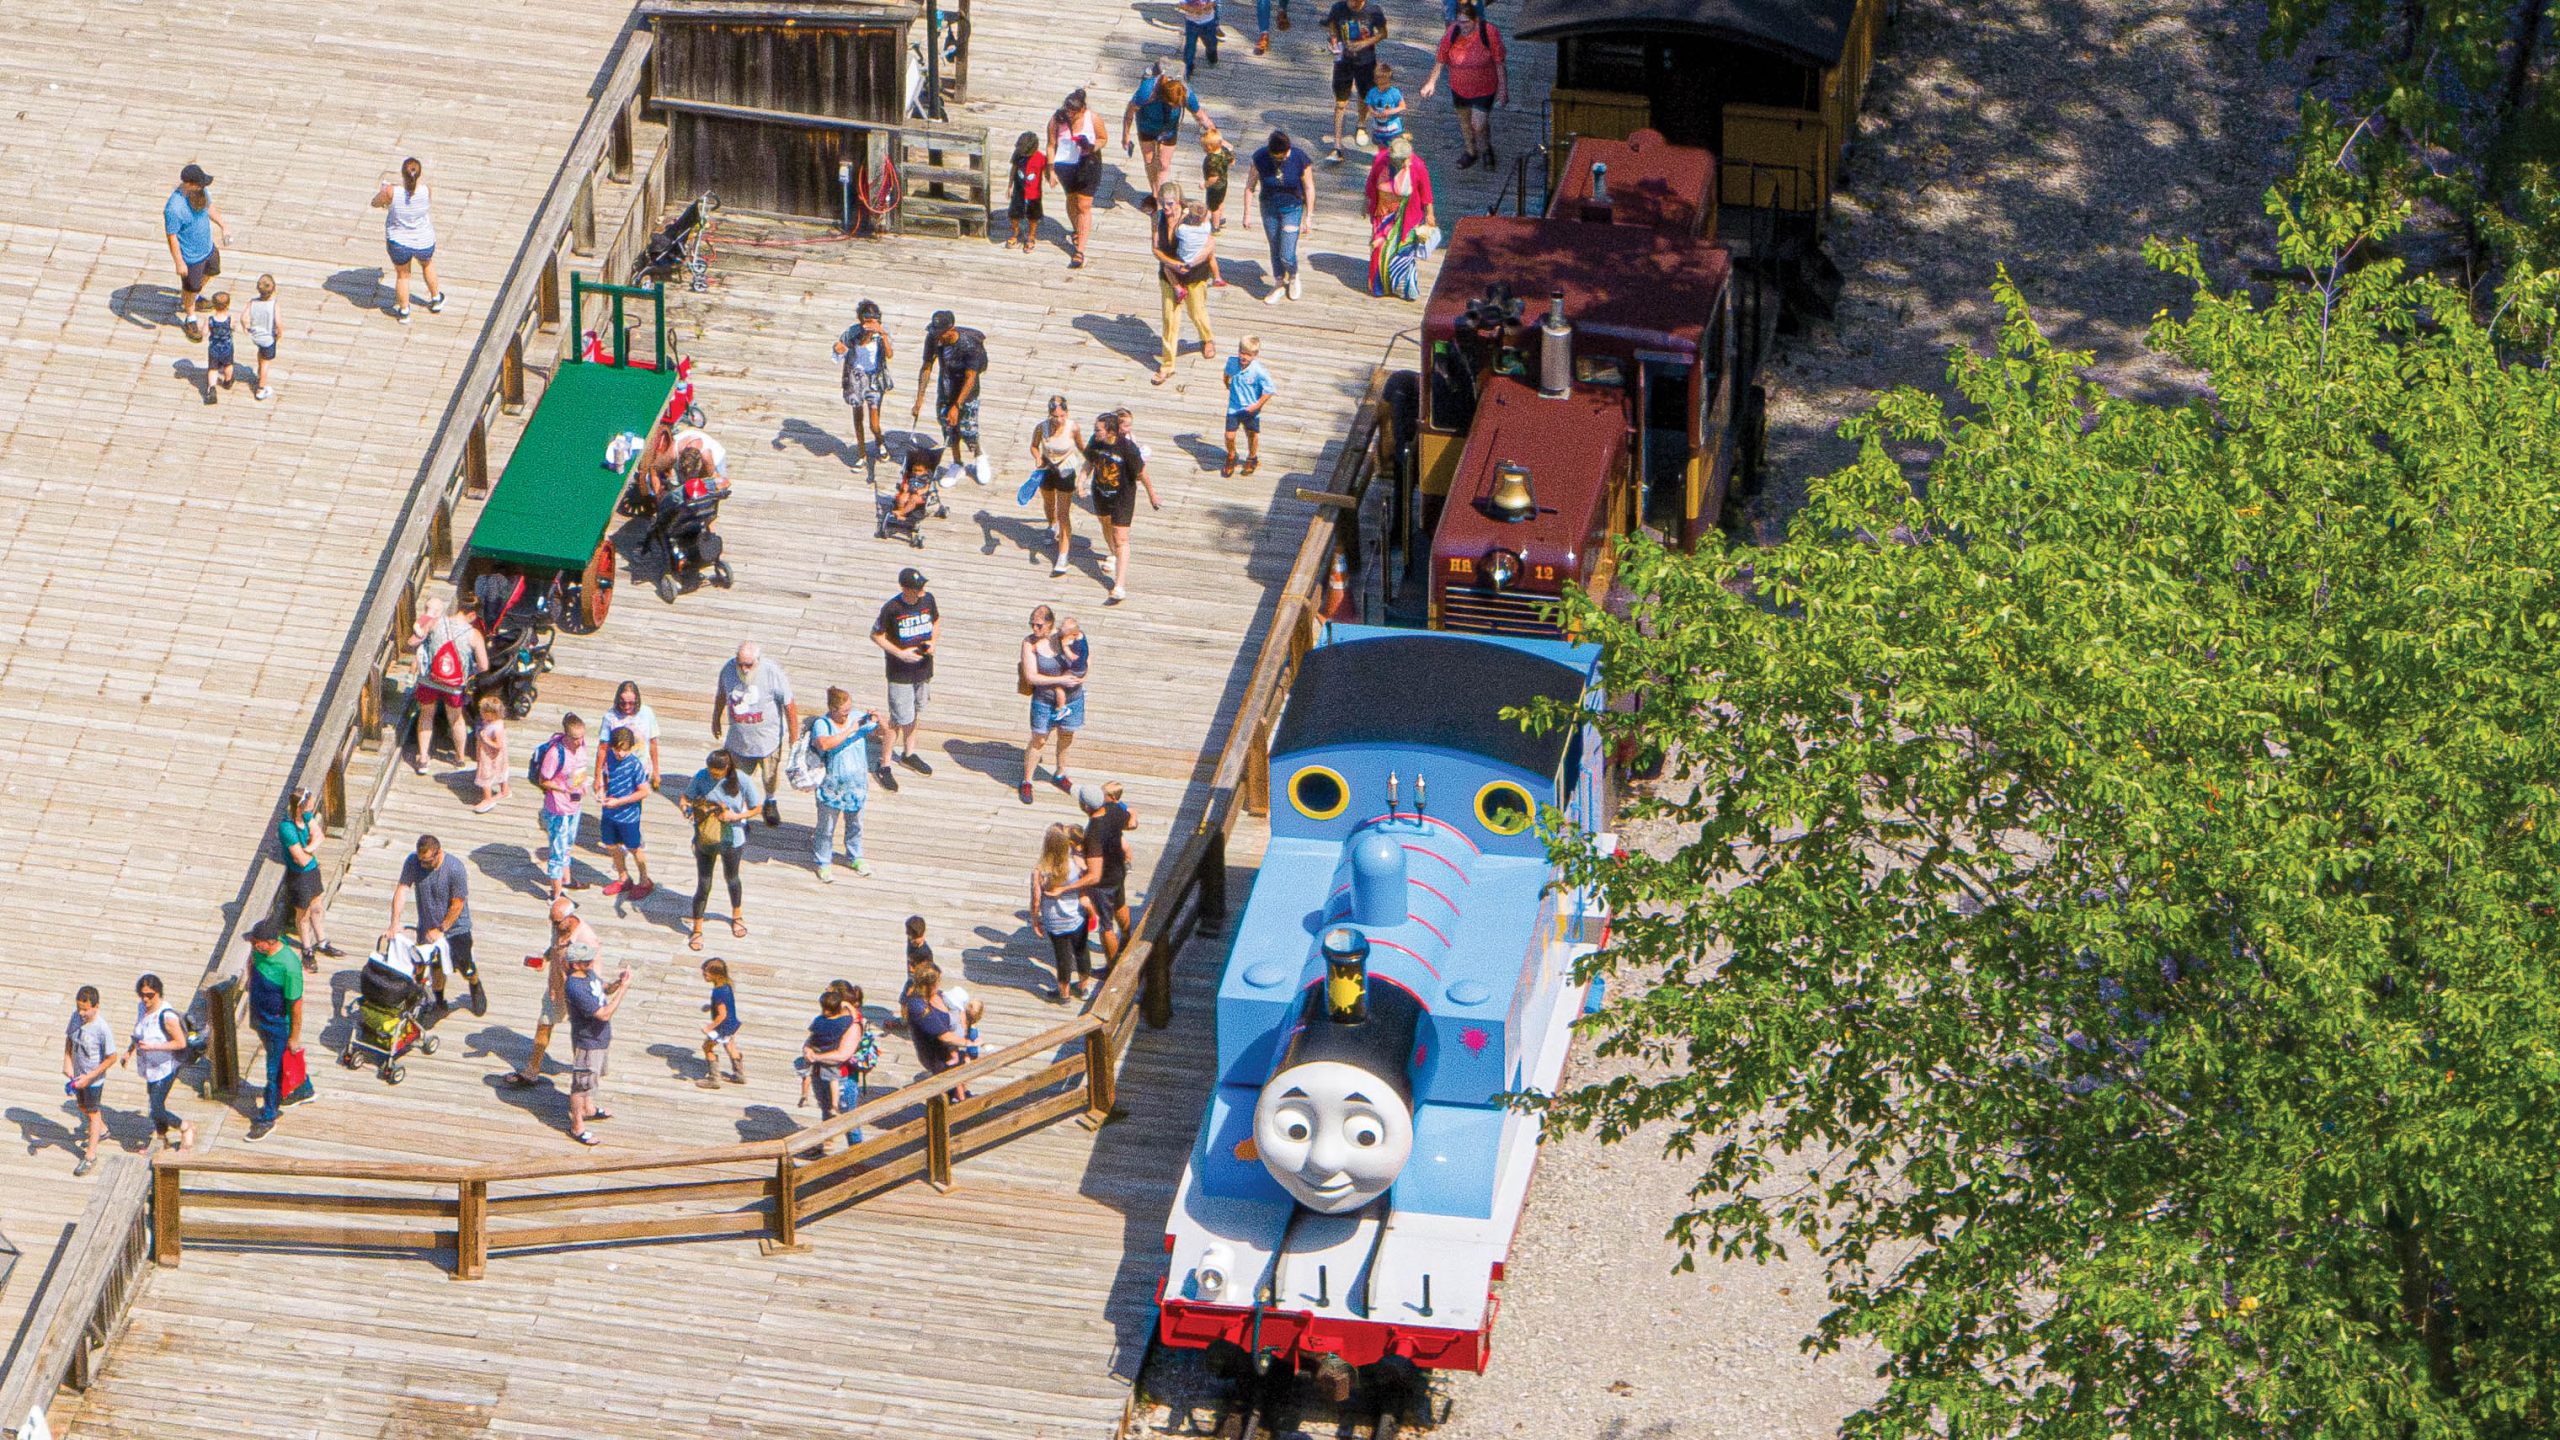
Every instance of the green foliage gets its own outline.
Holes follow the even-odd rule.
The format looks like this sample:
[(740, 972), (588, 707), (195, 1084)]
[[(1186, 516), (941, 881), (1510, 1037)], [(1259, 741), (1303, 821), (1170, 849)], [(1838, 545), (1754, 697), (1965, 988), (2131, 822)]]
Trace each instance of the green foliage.
[[(2560, 87), (2552, 83), (2550, 0), (2271, 0), (2262, 49), (2287, 53), (2333, 37), (2363, 57), (2367, 78), (2354, 98), (2384, 138), (2366, 157), (2374, 181), (2445, 208), (2476, 243), (2473, 277), (2533, 276), (2560, 268), (2560, 203), (2555, 203), (2554, 156), (2560, 154)], [(2508, 308), (2503, 317), (2523, 325), (2527, 313)], [(2547, 342), (2548, 323), (2530, 334)]]
[(1851, 424), (1859, 459), (1821, 482), (1781, 546), (1683, 557), (1640, 544), (1625, 559), (1631, 621), (1576, 601), (1575, 621), (1605, 646), (1614, 738), (1671, 759), (1670, 776), (1620, 822), (1671, 841), (1614, 862), (1562, 842), (1576, 881), (1598, 885), (1621, 918), (1595, 968), (1625, 977), (1596, 1025), (1605, 1051), (1650, 1062), (1554, 1100), (1558, 1117), (1620, 1139), (1654, 1123), (1702, 1169), (1678, 1242), (1729, 1259), (1810, 1246), (1826, 1261), (1833, 1305), (1809, 1345), (1871, 1339), (1888, 1355), (1886, 1393), (1847, 1427), (1852, 1435), (2518, 1437), (2560, 1434), (2560, 919), (2560, 381), (2505, 358), (2458, 291), (2347, 257), (2393, 221), (2389, 203), (2356, 209), (2315, 168), (2268, 202), (2297, 285), (2261, 299), (2212, 289), (2190, 248), (2154, 247), (2152, 263), (2195, 282), (2185, 317), (2161, 316), (2152, 341), (2210, 382), (2191, 404), (2115, 399), (2042, 336), (2004, 273), (1997, 348), (1950, 360), (1961, 408), (1903, 389)]

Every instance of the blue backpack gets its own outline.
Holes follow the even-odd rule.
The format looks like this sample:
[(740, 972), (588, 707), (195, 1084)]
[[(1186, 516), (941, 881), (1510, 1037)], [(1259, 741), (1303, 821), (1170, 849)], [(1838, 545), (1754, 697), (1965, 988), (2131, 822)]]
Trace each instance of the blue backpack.
[(544, 758), (546, 754), (555, 752), (563, 743), (563, 736), (556, 734), (550, 739), (535, 747), (529, 762), (527, 775), (528, 781), (539, 787), (543, 777)]

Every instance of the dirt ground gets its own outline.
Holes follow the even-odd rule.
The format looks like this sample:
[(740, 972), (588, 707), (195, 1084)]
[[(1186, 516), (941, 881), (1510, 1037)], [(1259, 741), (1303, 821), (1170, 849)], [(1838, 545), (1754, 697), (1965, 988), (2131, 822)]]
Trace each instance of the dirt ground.
[(2152, 272), (2140, 258), (2145, 237), (2194, 238), (2215, 280), (2236, 283), (2272, 249), (2261, 197), (2278, 172), (2300, 93), (2321, 57), (2268, 64), (2255, 55), (2264, 14), (2256, 5), (2194, 6), (2171, 0), (2072, 0), (2029, 6), (1969, 0), (1905, 0), (1875, 66), (1825, 246), (1847, 279), (1835, 319), (1782, 342), (1770, 379), (1769, 461), (1747, 533), (1766, 544), (1802, 503), (1806, 478), (1839, 469), (1854, 453), (1835, 431), (1877, 392), (1905, 384), (1942, 390), (1950, 346), (1988, 347), (1998, 317), (1989, 289), (2005, 263), (2047, 332), (2060, 344), (2095, 352), (2094, 375), (2123, 394), (2163, 397), (2183, 390), (2189, 377), (2142, 350), (2143, 335), (2156, 313), (2185, 299), (2184, 282)]

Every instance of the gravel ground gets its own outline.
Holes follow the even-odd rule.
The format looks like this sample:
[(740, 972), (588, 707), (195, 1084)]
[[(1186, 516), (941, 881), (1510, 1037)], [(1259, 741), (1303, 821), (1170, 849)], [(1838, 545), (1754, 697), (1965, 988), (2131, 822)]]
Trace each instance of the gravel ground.
[(2004, 262), (2051, 337), (2095, 354), (2094, 375), (2123, 394), (2163, 396), (2180, 392), (2191, 378), (2141, 348), (2151, 317), (2184, 298), (2184, 283), (2148, 270), (2139, 253), (2146, 237), (2193, 238), (2217, 281), (2236, 281), (2270, 249), (2261, 198), (2276, 172), (2313, 56), (2301, 64), (2263, 64), (2254, 53), (2264, 14), (2257, 5), (2195, 6), (2184, 0), (2073, 0), (2025, 7), (1988, 0), (1905, 0), (1874, 70), (1826, 246), (1847, 279), (1836, 319), (1783, 342), (1773, 369), (1765, 491), (1751, 509), (1751, 534), (1766, 543), (1803, 502), (1805, 477), (1833, 472), (1855, 456), (1836, 428), (1879, 391), (1906, 384), (1944, 391), (1945, 353), (1957, 343), (1986, 349), (1998, 318), (1988, 290)]
[[(2142, 349), (2151, 317), (2185, 297), (2182, 282), (2153, 274), (2139, 258), (2146, 236), (2196, 239), (2211, 275), (2228, 284), (2267, 259), (2268, 232), (2261, 205), (2306, 80), (2318, 63), (2267, 66), (2254, 54), (2264, 15), (2256, 6), (2196, 7), (2173, 0), (2075, 0), (2027, 8), (1981, 0), (1906, 0), (1879, 56), (1827, 244), (1846, 281), (1836, 319), (1781, 342), (1772, 377), (1766, 488), (1751, 510), (1751, 534), (1769, 542), (1803, 501), (1806, 477), (1835, 470), (1854, 455), (1835, 430), (1883, 389), (1910, 384), (1944, 392), (1945, 353), (1956, 344), (1986, 347), (1998, 318), (1988, 290), (2004, 262), (2057, 342), (2095, 352), (2094, 375), (2123, 394), (2180, 394), (2194, 379)], [(1804, 1255), (1766, 1266), (1708, 1261), (1680, 1274), (1666, 1231), (1697, 1171), (1645, 1137), (1610, 1147), (1581, 1134), (1549, 1141), (1510, 1265), (1489, 1373), (1453, 1381), (1457, 1412), (1445, 1440), (1790, 1440), (1826, 1434), (1880, 1390), (1872, 1349), (1814, 1358), (1801, 1345), (1826, 1305), (1819, 1265)], [(1201, 1398), (1213, 1387), (1179, 1359), (1151, 1375), (1156, 1393)], [(1191, 1416), (1159, 1409), (1146, 1417), (1155, 1433), (1188, 1433)], [(1567, 1082), (1603, 1076), (1584, 1045)]]

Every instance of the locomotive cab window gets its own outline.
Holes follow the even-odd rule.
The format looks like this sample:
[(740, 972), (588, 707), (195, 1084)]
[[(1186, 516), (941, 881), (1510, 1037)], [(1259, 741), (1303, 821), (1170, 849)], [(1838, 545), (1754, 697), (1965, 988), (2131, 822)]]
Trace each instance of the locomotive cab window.
[(1432, 344), (1427, 389), (1425, 427), (1435, 433), (1454, 433), (1471, 423), (1478, 396), (1478, 379), (1473, 361), (1460, 343), (1441, 341)]
[(1292, 805), (1302, 815), (1311, 820), (1327, 820), (1337, 817), (1347, 808), (1349, 797), (1347, 784), (1339, 773), (1322, 766), (1308, 766), (1297, 771), (1288, 784), (1288, 794)]
[(1475, 804), (1477, 818), (1487, 830), (1497, 835), (1512, 836), (1528, 830), (1535, 819), (1535, 804), (1522, 786), (1506, 781), (1497, 781), (1485, 785), (1477, 794)]

